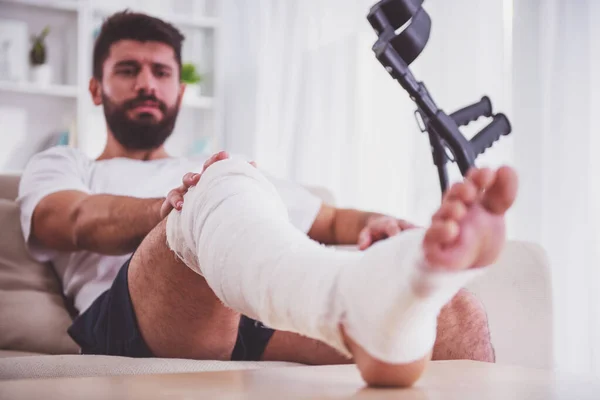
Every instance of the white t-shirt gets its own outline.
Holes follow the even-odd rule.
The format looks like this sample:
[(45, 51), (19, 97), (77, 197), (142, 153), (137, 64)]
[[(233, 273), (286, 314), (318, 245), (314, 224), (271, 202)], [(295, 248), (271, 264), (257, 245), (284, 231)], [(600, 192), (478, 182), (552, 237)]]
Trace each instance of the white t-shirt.
[[(51, 261), (62, 282), (65, 295), (74, 299), (75, 307), (81, 312), (87, 309), (98, 296), (110, 287), (120, 268), (131, 255), (109, 256), (86, 251), (70, 252), (59, 252), (44, 247), (30, 239), (32, 214), (40, 200), (51, 193), (67, 190), (75, 190), (91, 194), (109, 194), (142, 198), (156, 198), (166, 196), (169, 191), (179, 186), (184, 174), (188, 172), (200, 172), (208, 155), (192, 159), (186, 158), (172, 158), (149, 161), (142, 161), (125, 158), (117, 158), (99, 161), (91, 159), (78, 150), (60, 145), (35, 155), (28, 164), (24, 172), (20, 183), (18, 200), (21, 210), (21, 222), (23, 234), (31, 254), (34, 258), (42, 262)], [(288, 209), (290, 222), (306, 234), (312, 225), (321, 205), (321, 200), (300, 186), (292, 183), (269, 177), (277, 189)]]

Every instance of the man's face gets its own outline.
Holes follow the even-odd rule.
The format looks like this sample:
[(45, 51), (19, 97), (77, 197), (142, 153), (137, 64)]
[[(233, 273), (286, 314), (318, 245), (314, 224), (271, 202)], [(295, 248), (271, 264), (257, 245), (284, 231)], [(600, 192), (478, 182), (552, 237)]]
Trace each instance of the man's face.
[(123, 147), (133, 150), (150, 150), (160, 147), (171, 134), (175, 124), (183, 88), (179, 81), (179, 68), (173, 49), (168, 45), (158, 42), (142, 42), (131, 40), (122, 40), (112, 44), (108, 57), (104, 63), (102, 80), (98, 85), (99, 90), (92, 89), (95, 103), (103, 105), (106, 121), (115, 138)]

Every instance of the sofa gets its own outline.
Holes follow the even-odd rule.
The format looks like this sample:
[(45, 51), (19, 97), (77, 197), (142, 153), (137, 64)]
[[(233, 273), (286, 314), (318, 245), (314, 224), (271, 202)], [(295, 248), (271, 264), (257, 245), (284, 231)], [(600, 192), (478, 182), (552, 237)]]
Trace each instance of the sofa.
[[(251, 369), (298, 365), (293, 363), (273, 362), (227, 362), (207, 360), (167, 359), (133, 359), (124, 357), (79, 355), (79, 349), (66, 332), (74, 316), (68, 301), (62, 294), (61, 285), (51, 265), (39, 263), (31, 258), (26, 251), (19, 222), (19, 210), (15, 200), (18, 189), (19, 175), (0, 175), (0, 380), (14, 379), (164, 373)], [(544, 251), (535, 244), (509, 240), (500, 259), (488, 272), (468, 287), (483, 303), (487, 309), (492, 339), (498, 363), (510, 364), (549, 369), (553, 368), (552, 343), (552, 309), (549, 266)], [(323, 189), (313, 189), (316, 193), (331, 202), (331, 196)]]

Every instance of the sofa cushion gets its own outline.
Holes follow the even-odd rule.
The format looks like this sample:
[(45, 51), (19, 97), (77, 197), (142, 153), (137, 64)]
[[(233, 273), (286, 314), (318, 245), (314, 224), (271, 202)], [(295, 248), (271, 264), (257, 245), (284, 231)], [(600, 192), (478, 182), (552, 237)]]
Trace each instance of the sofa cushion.
[(28, 356), (37, 356), (44, 355), (44, 354), (29, 352), (10, 350), (0, 350), (0, 359), (5, 358), (23, 357)]
[(23, 241), (19, 219), (20, 215), (18, 205), (13, 201), (0, 199), (0, 322), (0, 349), (55, 354), (70, 354), (78, 352), (78, 348), (66, 332), (71, 323), (71, 318), (65, 306), (59, 282), (50, 264), (41, 264), (30, 257)]
[(555, 369), (553, 347), (554, 342), (553, 331), (554, 324), (550, 262), (544, 249), (537, 244), (520, 241), (508, 241), (499, 259), (485, 274), (471, 282), (467, 287), (482, 301), (486, 310), (497, 363), (547, 369)]
[(40, 378), (77, 377), (131, 375), (139, 375), (173, 373), (236, 370), (256, 369), (263, 368), (289, 366), (299, 366), (300, 364), (281, 362), (258, 362), (199, 360), (181, 359), (139, 358), (131, 358), (112, 356), (88, 355), (56, 355), (54, 356), (35, 356), (0, 359), (0, 380)]

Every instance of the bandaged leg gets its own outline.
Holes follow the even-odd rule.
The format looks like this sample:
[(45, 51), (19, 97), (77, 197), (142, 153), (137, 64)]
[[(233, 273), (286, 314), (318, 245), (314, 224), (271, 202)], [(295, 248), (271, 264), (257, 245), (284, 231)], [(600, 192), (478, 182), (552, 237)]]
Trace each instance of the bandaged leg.
[(465, 283), (478, 273), (473, 270), (454, 272), (432, 272), (424, 264), (421, 248), (424, 230), (410, 231), (378, 243), (364, 252), (337, 251), (312, 241), (290, 224), (285, 206), (269, 181), (244, 161), (231, 159), (215, 163), (205, 171), (198, 185), (186, 194), (182, 212), (171, 212), (167, 222), (167, 238), (169, 246), (189, 267), (203, 276), (218, 298), (227, 306), (278, 330), (290, 331), (322, 341), (350, 357), (340, 330), (341, 325), (350, 337), (374, 357), (389, 363), (406, 363), (423, 358), (432, 348), (435, 341), (437, 315), (441, 309)]

